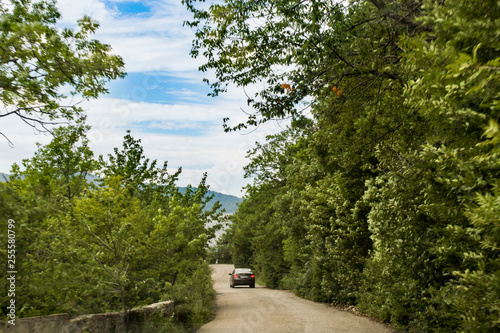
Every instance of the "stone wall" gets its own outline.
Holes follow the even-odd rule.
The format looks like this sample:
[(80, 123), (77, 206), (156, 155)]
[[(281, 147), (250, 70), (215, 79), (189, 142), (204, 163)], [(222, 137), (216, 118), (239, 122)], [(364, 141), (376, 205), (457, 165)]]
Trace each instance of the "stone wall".
[[(97, 333), (121, 333), (126, 332), (123, 314), (123, 312), (109, 312), (111, 313), (92, 314), (71, 318), (69, 314), (59, 314), (47, 316), (24, 318), (16, 319), (15, 325), (0, 326), (1, 332), (10, 333), (82, 333), (86, 332)], [(166, 302), (156, 303), (142, 308), (129, 311), (128, 318), (129, 330), (135, 333), (150, 332), (154, 332), (157, 326), (165, 325), (174, 312), (174, 301), (168, 301)]]

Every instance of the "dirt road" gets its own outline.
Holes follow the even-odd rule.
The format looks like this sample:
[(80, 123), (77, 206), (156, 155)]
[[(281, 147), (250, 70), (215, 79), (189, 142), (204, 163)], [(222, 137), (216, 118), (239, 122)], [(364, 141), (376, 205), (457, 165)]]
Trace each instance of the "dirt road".
[(309, 332), (314, 333), (323, 332), (336, 333), (334, 332), (378, 333), (395, 332), (381, 324), (345, 311), (341, 311), (323, 304), (302, 299), (287, 291), (273, 290), (256, 285), (255, 289), (244, 286), (229, 288), (229, 274), (233, 270), (233, 265), (212, 265), (212, 274), (214, 281), (214, 286), (217, 293), (217, 312), (214, 320), (200, 328), (199, 333), (250, 332)]

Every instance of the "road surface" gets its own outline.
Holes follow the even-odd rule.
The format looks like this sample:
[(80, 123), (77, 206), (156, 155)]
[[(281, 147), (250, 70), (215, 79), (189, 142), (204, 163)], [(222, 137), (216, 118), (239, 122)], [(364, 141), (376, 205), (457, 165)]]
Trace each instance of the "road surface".
[(257, 285), (255, 289), (244, 286), (229, 288), (229, 274), (233, 270), (233, 265), (211, 265), (214, 282), (214, 287), (217, 293), (217, 310), (215, 319), (209, 323), (201, 327), (198, 333), (273, 332), (281, 333), (292, 332), (309, 332), (313, 333), (324, 332), (334, 333), (339, 332), (374, 333), (393, 333), (393, 330), (382, 324), (349, 312), (339, 310), (321, 303), (317, 303), (299, 298), (289, 291), (273, 290)]

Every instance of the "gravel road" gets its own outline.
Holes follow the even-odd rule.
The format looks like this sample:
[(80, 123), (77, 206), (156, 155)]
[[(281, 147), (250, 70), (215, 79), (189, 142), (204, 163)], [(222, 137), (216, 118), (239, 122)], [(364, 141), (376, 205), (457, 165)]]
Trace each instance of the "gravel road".
[(214, 320), (200, 328), (199, 333), (251, 332), (309, 332), (313, 333), (324, 332), (334, 333), (336, 332), (383, 333), (396, 332), (386, 326), (363, 317), (322, 304), (302, 299), (287, 291), (273, 290), (257, 285), (254, 290), (244, 285), (234, 288), (229, 287), (229, 274), (233, 270), (233, 265), (211, 265), (214, 282), (214, 287), (217, 293), (217, 312)]

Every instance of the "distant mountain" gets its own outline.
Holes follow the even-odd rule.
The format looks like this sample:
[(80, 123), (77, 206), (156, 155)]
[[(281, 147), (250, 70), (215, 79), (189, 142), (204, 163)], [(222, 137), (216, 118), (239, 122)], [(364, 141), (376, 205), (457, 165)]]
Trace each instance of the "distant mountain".
[(225, 209), (225, 213), (231, 214), (235, 213), (237, 209), (239, 204), (243, 201), (243, 199), (232, 195), (228, 195), (217, 192), (209, 191), (208, 195), (214, 194), (214, 196), (212, 200), (208, 203), (209, 205), (208, 209), (209, 208), (211, 208), (216, 201), (219, 201), (224, 209)]
[[(207, 209), (210, 209), (214, 205), (216, 201), (219, 201), (227, 214), (233, 214), (236, 212), (238, 205), (244, 200), (236, 196), (223, 194), (218, 192), (208, 191), (208, 195), (214, 195), (211, 201), (209, 201)], [(0, 182), (8, 181), (9, 175), (4, 173), (0, 173)], [(87, 178), (92, 181), (98, 179), (98, 177), (90, 174)], [(181, 193), (184, 193), (186, 189), (185, 187), (179, 187)]]

